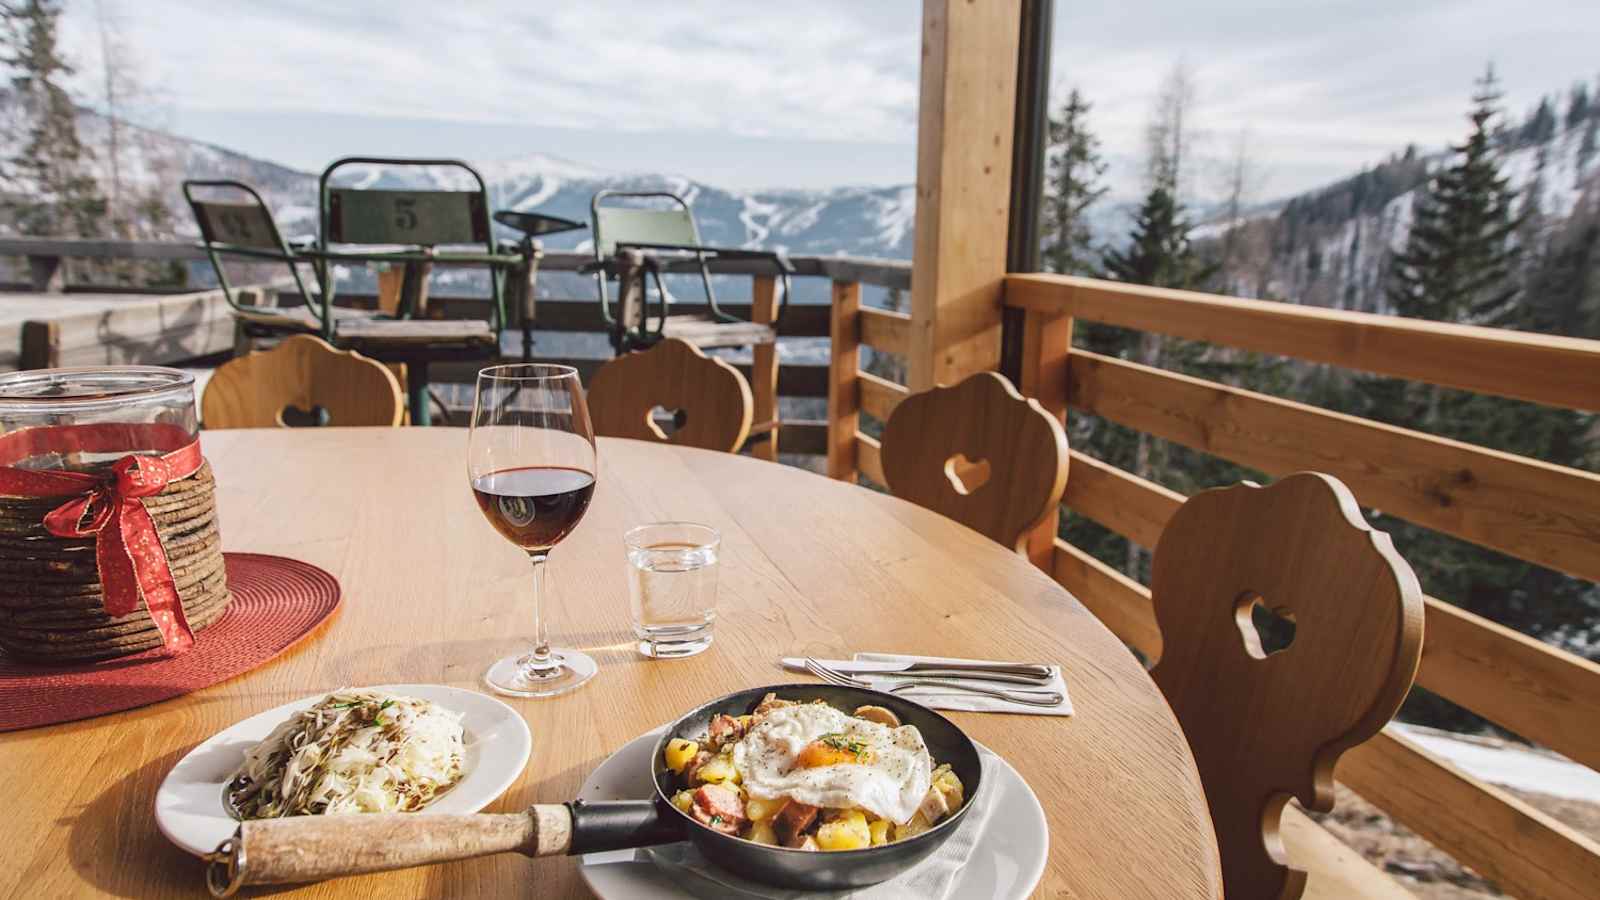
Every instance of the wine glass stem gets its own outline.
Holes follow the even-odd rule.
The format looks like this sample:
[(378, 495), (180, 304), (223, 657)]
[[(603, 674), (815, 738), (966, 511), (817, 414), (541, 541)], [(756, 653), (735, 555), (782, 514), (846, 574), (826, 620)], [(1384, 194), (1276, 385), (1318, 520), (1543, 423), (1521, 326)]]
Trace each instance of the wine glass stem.
[(529, 553), (533, 571), (532, 582), (532, 603), (534, 634), (534, 647), (522, 660), (524, 668), (530, 675), (550, 675), (549, 670), (558, 665), (551, 655), (549, 635), (542, 608), (545, 597), (545, 570), (548, 557), (545, 552)]

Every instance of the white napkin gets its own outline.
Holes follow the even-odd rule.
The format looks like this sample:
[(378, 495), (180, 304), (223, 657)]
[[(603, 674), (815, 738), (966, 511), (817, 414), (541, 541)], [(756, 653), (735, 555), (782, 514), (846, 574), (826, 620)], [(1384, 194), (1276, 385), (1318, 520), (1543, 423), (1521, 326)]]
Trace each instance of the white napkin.
[[(927, 859), (888, 881), (857, 890), (812, 892), (777, 888), (757, 883), (712, 865), (692, 843), (684, 842), (648, 848), (641, 852), (664, 871), (682, 879), (684, 886), (697, 896), (708, 898), (782, 900), (822, 900), (940, 900), (948, 895), (957, 875), (970, 858), (987, 824), (993, 805), (990, 800), (996, 793), (992, 788), (981, 792), (955, 832)], [(995, 755), (985, 747), (978, 747), (983, 781), (992, 782)]]
[[(932, 708), (962, 711), (1014, 713), (1049, 716), (1069, 716), (1073, 714), (1070, 698), (1059, 666), (1051, 666), (1053, 679), (1046, 685), (1011, 685), (994, 682), (957, 679), (939, 679), (988, 689), (1013, 687), (1030, 690), (1054, 690), (1062, 695), (1063, 703), (1055, 707), (1044, 707), (1018, 703), (967, 692), (943, 690), (937, 687), (915, 687), (896, 692), (897, 696), (901, 696)], [(1006, 664), (1002, 661), (875, 653), (856, 653), (852, 659), (857, 662), (905, 662)], [(912, 675), (908, 673), (889, 675), (860, 674), (852, 676), (879, 689), (884, 685)]]

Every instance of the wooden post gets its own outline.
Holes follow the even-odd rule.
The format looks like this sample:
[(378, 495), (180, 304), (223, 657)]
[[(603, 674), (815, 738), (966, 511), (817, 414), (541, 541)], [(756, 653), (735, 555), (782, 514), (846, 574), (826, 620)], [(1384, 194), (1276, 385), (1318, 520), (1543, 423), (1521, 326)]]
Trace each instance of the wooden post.
[[(1024, 395), (1037, 400), (1042, 407), (1065, 425), (1066, 421), (1069, 371), (1069, 357), (1072, 335), (1073, 321), (1070, 316), (1030, 310), (1026, 312), (1023, 324), (1021, 365), (1019, 389)], [(1028, 536), (1027, 551), (1029, 559), (1049, 573), (1054, 563), (1054, 542), (1059, 526), (1060, 510), (1047, 518)]]
[[(773, 342), (754, 345), (752, 349), (752, 369), (751, 386), (754, 404), (753, 421), (758, 427), (764, 424), (769, 427), (766, 439), (751, 447), (751, 455), (770, 461), (777, 461), (780, 420), (777, 395), (778, 363), (775, 337)], [(777, 292), (776, 277), (771, 275), (753, 276), (752, 291), (752, 322), (770, 325), (777, 317)]]
[(23, 370), (58, 367), (60, 363), (60, 323), (55, 320), (36, 321), (30, 320), (22, 323), (21, 331), (20, 354), (18, 368)]
[(34, 291), (44, 293), (62, 293), (65, 288), (64, 268), (61, 256), (28, 256), (30, 279)]
[(953, 382), (972, 372), (996, 368), (1000, 357), (1003, 281), (1006, 265), (1021, 0), (924, 0), (922, 61), (919, 112), (917, 193), (912, 288), (912, 338), (908, 364), (908, 385), (914, 392)]
[(860, 362), (860, 307), (861, 285), (856, 282), (833, 281), (830, 319), (830, 357), (828, 391), (828, 441), (827, 454), (828, 476), (854, 483), (858, 480), (858, 468), (856, 436), (859, 426), (860, 394), (859, 366)]

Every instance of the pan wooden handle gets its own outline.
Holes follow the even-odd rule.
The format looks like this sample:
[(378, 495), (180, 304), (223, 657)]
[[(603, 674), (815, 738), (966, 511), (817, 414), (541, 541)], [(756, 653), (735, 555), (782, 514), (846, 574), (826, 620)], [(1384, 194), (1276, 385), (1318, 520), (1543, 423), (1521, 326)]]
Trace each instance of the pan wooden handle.
[(436, 814), (381, 814), (293, 817), (247, 821), (208, 858), (207, 881), (213, 895), (226, 898), (245, 885), (309, 882), (344, 875), (377, 872), (514, 851), (533, 856), (566, 854), (572, 837), (572, 814), (566, 805), (536, 805), (521, 813), (460, 815)]

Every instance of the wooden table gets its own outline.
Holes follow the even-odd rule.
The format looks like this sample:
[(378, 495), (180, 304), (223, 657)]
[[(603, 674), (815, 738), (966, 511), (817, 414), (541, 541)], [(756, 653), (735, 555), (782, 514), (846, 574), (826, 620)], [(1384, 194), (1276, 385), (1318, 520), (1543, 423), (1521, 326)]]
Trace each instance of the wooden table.
[[(1219, 861), (1202, 791), (1180, 727), (1135, 658), (1076, 601), (1023, 560), (940, 516), (862, 488), (754, 459), (603, 438), (598, 493), (584, 522), (552, 556), (550, 622), (556, 641), (585, 648), (603, 667), (590, 686), (555, 700), (511, 702), (533, 729), (535, 753), (523, 776), (491, 810), (572, 798), (587, 774), (610, 752), (689, 705), (742, 687), (802, 679), (777, 667), (780, 655), (841, 656), (860, 649), (1061, 662), (1076, 710), (1072, 718), (952, 713), (957, 724), (1004, 756), (1028, 780), (1048, 813), (1053, 851), (1038, 896), (1181, 899), (1220, 896)], [(0, 821), (0, 896), (198, 896), (203, 866), (161, 839), (150, 817), (154, 794), (165, 773), (198, 741), (244, 717), (290, 700), (348, 685), (430, 681), (475, 689), (485, 664), (525, 642), (527, 561), (484, 522), (467, 489), (465, 431), (451, 428), (207, 431), (202, 442), (216, 470), (225, 547), (293, 556), (329, 569), (344, 585), (344, 608), (318, 637), (250, 674), (177, 700), (102, 718), (0, 736), (0, 767), (7, 793)], [(656, 663), (635, 656), (630, 630), (621, 535), (632, 523), (671, 518), (711, 523), (724, 533), (717, 643), (698, 658)], [(584, 896), (573, 861), (501, 857), (306, 886), (294, 896), (334, 897), (540, 896)]]

